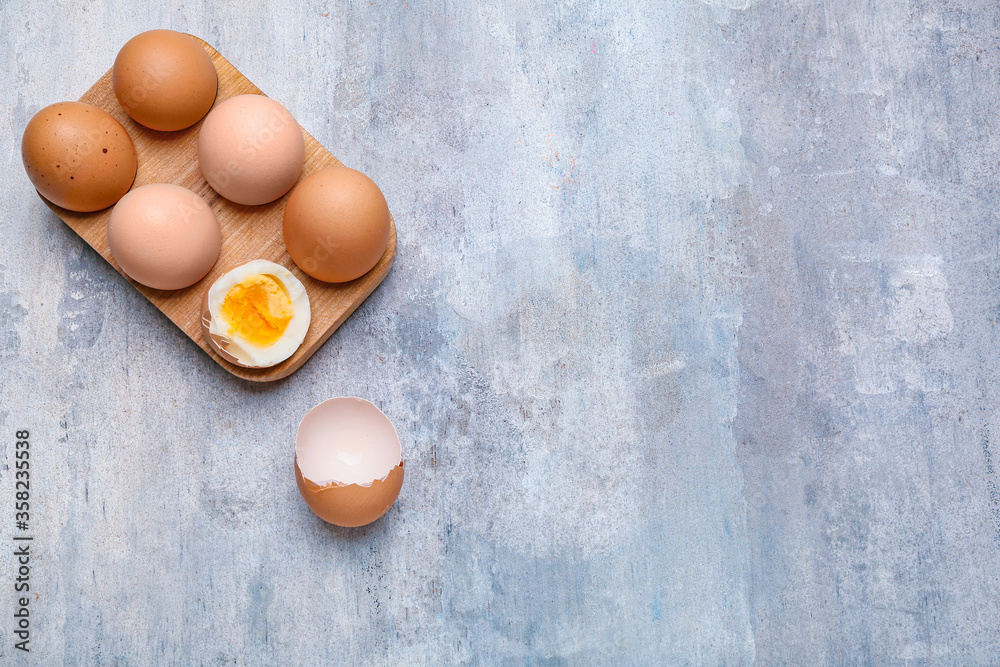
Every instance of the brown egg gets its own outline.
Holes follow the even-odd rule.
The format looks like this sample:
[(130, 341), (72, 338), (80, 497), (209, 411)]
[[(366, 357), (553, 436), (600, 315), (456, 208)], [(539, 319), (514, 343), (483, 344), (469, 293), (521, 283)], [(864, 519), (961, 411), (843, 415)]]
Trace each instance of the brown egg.
[(296, 439), (295, 471), (297, 486), (310, 509), (326, 522), (345, 527), (363, 526), (375, 521), (388, 511), (398, 497), (404, 477), (401, 447), (397, 433), (388, 417), (369, 401), (352, 397), (340, 397), (327, 400), (311, 409), (300, 423)]
[(283, 219), (284, 241), (291, 258), (304, 272), (319, 280), (329, 282), (346, 282), (361, 277), (376, 265), (387, 247), (390, 234), (390, 214), (385, 198), (376, 184), (361, 172), (344, 167), (332, 167), (315, 172), (296, 186), (288, 200)]
[(91, 105), (78, 102), (61, 102), (43, 108), (29, 122), (24, 131), (21, 147), (24, 166), (31, 182), (41, 195), (56, 205), (77, 212), (97, 211), (115, 204), (130, 188), (136, 176), (137, 160), (134, 144), (123, 126), (107, 112)]
[(175, 131), (192, 126), (204, 117), (214, 104), (218, 86), (218, 77), (213, 61), (206, 51), (190, 36), (175, 31), (162, 29), (144, 32), (130, 39), (118, 53), (113, 67), (112, 83), (115, 94), (126, 113), (137, 122), (154, 130)]

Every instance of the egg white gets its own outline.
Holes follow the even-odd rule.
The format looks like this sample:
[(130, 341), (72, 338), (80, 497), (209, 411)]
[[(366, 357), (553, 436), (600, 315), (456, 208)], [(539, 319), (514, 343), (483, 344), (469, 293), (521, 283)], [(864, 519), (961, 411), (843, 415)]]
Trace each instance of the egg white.
[[(302, 282), (283, 266), (266, 260), (254, 260), (230, 270), (214, 282), (208, 292), (208, 307), (210, 315), (210, 333), (221, 338), (225, 350), (246, 366), (260, 368), (273, 366), (289, 358), (301, 345), (307, 333), (311, 318), (309, 299)], [(222, 305), (229, 291), (244, 280), (256, 274), (272, 276), (283, 286), (291, 301), (293, 314), (285, 330), (274, 344), (262, 347), (248, 341), (237, 333), (231, 334), (229, 325), (221, 313)]]

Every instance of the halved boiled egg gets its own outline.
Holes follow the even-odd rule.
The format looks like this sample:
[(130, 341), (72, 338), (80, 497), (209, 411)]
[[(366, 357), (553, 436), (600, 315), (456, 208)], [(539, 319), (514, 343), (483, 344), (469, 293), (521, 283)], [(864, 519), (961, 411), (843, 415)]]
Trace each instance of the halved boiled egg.
[(278, 264), (265, 260), (253, 260), (232, 269), (216, 280), (207, 292), (203, 302), (202, 326), (207, 342), (226, 360), (243, 367), (260, 368), (273, 366), (289, 358), (304, 341), (311, 319), (309, 300), (304, 286), (289, 270)]

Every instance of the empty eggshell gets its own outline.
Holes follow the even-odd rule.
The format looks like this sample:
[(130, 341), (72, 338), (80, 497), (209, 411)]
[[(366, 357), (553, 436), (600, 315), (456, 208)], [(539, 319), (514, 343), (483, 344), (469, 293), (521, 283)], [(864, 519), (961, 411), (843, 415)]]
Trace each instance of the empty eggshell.
[(327, 400), (311, 409), (300, 422), (296, 439), (295, 474), (299, 491), (312, 511), (325, 521), (343, 527), (356, 527), (372, 523), (386, 513), (398, 497), (404, 477), (401, 445), (396, 430), (386, 415), (368, 400), (352, 397), (340, 397)]

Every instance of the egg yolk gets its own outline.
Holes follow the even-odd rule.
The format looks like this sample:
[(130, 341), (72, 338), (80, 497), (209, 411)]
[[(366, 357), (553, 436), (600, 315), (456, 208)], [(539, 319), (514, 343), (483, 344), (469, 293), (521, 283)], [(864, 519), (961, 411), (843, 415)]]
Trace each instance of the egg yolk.
[(272, 276), (259, 274), (248, 277), (230, 289), (222, 304), (221, 313), (229, 325), (230, 335), (236, 333), (245, 340), (257, 346), (264, 347), (271, 345), (281, 337), (293, 315), (291, 300), (280, 282)]

